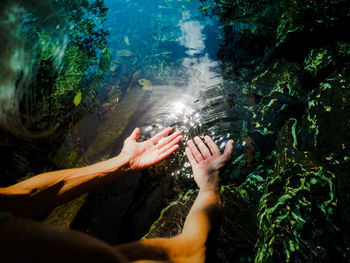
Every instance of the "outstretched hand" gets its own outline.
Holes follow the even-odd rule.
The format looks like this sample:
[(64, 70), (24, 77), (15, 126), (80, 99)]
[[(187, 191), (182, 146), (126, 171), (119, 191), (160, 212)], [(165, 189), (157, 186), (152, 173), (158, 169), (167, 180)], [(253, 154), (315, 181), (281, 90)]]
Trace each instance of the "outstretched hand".
[(233, 149), (233, 145), (234, 141), (230, 139), (227, 143), (223, 154), (221, 154), (220, 150), (211, 137), (205, 135), (204, 139), (207, 145), (205, 145), (201, 139), (197, 135), (194, 139), (194, 143), (191, 139), (187, 143), (188, 147), (186, 147), (186, 154), (191, 165), (195, 181), (200, 189), (209, 189), (213, 190), (218, 187), (219, 177), (219, 170), (224, 166), (226, 162), (230, 160)]
[(151, 138), (143, 142), (135, 142), (140, 136), (141, 132), (139, 128), (135, 128), (131, 135), (125, 140), (123, 148), (121, 153), (128, 161), (130, 165), (130, 170), (137, 170), (149, 167), (150, 166), (159, 162), (167, 157), (179, 147), (178, 143), (182, 140), (181, 132), (175, 132), (169, 136), (168, 135), (174, 130), (170, 127), (168, 127)]

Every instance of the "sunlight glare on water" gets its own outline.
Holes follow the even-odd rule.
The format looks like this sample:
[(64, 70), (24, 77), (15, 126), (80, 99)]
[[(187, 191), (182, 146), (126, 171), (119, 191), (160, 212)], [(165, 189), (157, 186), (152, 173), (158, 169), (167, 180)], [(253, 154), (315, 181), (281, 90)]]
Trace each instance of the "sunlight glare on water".
[(177, 101), (173, 103), (174, 112), (182, 114), (183, 113), (185, 108), (185, 104), (184, 103), (180, 101)]
[[(139, 78), (148, 80), (151, 85), (142, 99), (142, 111), (138, 112), (136, 125), (141, 128), (143, 140), (150, 138), (166, 127), (170, 126), (183, 133), (183, 145), (190, 139), (197, 135), (202, 137), (206, 134), (211, 135), (220, 146), (227, 140), (227, 135), (231, 135), (228, 128), (223, 130), (215, 127), (224, 117), (228, 115), (222, 107), (224, 99), (223, 95), (212, 96), (210, 92), (217, 89), (223, 81), (221, 74), (221, 63), (217, 57), (220, 35), (222, 31), (215, 19), (204, 18), (199, 10), (200, 2), (174, 1), (166, 2), (158, 0), (145, 3), (140, 1), (130, 2), (108, 0), (106, 4), (110, 9), (108, 27), (110, 31), (109, 40), (109, 46), (112, 54), (111, 59), (117, 69), (111, 76), (121, 78), (138, 74)], [(178, 164), (177, 173), (190, 177), (191, 171), (182, 148), (177, 153)], [(142, 87), (138, 86), (138, 82), (136, 78), (128, 88), (130, 95)], [(209, 39), (208, 32), (214, 32)], [(158, 8), (164, 5), (168, 8)], [(220, 132), (220, 137), (215, 133)], [(122, 54), (128, 54), (125, 58)], [(207, 43), (211, 43), (210, 48)]]

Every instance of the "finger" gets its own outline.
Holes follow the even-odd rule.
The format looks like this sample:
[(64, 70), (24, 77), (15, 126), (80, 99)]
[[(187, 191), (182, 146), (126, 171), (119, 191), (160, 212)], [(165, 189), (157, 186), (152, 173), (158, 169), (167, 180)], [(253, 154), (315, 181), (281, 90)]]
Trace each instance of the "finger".
[(158, 149), (159, 149), (166, 145), (180, 135), (181, 135), (181, 132), (179, 131), (177, 132), (176, 132), (172, 134), (164, 139), (159, 141), (157, 145)]
[(173, 129), (174, 128), (169, 127), (165, 129), (154, 136), (150, 139), (154, 144), (158, 142), (161, 138), (169, 134)]
[(160, 160), (162, 160), (166, 158), (176, 150), (178, 149), (179, 145), (177, 144), (171, 147), (171, 148), (161, 154), (160, 155)]
[(207, 136), (204, 137), (205, 141), (208, 146), (210, 150), (213, 155), (219, 155), (221, 154), (220, 150), (216, 144), (211, 137), (207, 135)]
[(203, 142), (197, 135), (195, 138), (194, 136), (194, 140), (199, 149), (201, 153), (204, 158), (205, 159), (206, 159), (211, 156), (211, 154), (209, 150), (205, 144)]
[(141, 133), (140, 129), (137, 127), (136, 127), (129, 137), (127, 138), (129, 138), (136, 141), (139, 137)]
[(191, 151), (193, 156), (198, 163), (203, 160), (203, 158), (201, 154), (198, 150), (193, 141), (191, 140), (190, 139), (187, 143), (188, 146)]
[(193, 167), (194, 167), (198, 164), (197, 163), (194, 157), (193, 156), (191, 151), (189, 147), (186, 147), (185, 152), (189, 161), (190, 165)]
[(223, 156), (224, 154), (226, 161), (227, 161), (231, 159), (231, 155), (233, 151), (234, 140), (233, 142), (233, 140), (229, 140), (226, 144), (224, 152)]
[(159, 149), (159, 153), (161, 153), (165, 152), (176, 144), (177, 144), (181, 141), (182, 137), (183, 136), (178, 136), (175, 138), (170, 142), (163, 147)]

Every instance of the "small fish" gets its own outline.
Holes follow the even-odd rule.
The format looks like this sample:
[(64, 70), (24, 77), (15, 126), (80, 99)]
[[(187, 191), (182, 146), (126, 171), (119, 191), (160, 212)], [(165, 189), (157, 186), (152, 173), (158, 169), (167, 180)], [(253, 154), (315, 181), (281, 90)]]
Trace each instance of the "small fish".
[(157, 54), (153, 55), (156, 56), (163, 56), (172, 54), (172, 52), (170, 51), (164, 51), (164, 52)]
[(151, 91), (152, 89), (152, 85), (151, 81), (150, 81), (146, 79), (139, 79), (138, 82), (142, 87), (143, 90)]
[(118, 56), (123, 57), (127, 57), (132, 56), (132, 52), (129, 50), (118, 50), (117, 52)]
[(75, 97), (74, 96), (73, 103), (75, 104), (76, 108), (80, 103), (82, 99), (82, 94), (80, 90)]
[(113, 66), (110, 67), (110, 70), (111, 72), (115, 72), (117, 68), (114, 64)]
[(124, 36), (124, 41), (127, 45), (131, 45), (130, 44), (128, 36)]

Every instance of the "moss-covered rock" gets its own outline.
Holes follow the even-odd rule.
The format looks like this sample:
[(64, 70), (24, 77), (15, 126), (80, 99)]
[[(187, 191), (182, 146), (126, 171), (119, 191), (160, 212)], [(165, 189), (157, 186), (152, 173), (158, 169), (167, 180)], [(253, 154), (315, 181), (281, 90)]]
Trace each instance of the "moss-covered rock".
[(277, 140), (276, 149), (276, 163), (272, 175), (267, 178), (264, 188), (264, 194), (261, 199), (258, 215), (259, 223), (259, 236), (256, 245), (256, 251), (255, 262), (324, 262), (330, 260), (336, 248), (336, 235), (335, 214), (337, 202), (335, 187), (335, 175), (316, 162), (310, 152), (303, 152), (297, 149), (298, 143), (296, 133), (297, 120), (291, 118), (283, 127)]
[[(275, 150), (272, 154), (276, 162), (273, 170), (264, 170), (260, 166), (256, 172), (249, 175), (244, 183), (238, 187), (233, 185), (222, 186), (220, 192), (223, 205), (221, 218), (214, 235), (208, 241), (208, 262), (325, 262), (333, 256), (339, 256), (340, 243), (337, 241), (338, 229), (336, 225), (336, 212), (337, 200), (335, 188), (335, 175), (324, 167), (319, 165), (317, 161), (310, 152), (299, 151), (296, 127), (298, 122), (294, 119), (290, 119), (283, 127), (279, 134)], [(145, 238), (162, 237), (171, 237), (181, 232), (183, 224), (198, 192), (191, 190), (179, 195), (179, 198), (162, 211), (160, 217), (152, 226)]]
[[(249, 175), (244, 183), (238, 187), (234, 185), (226, 185), (221, 187), (220, 192), (222, 203), (222, 213), (215, 231), (208, 244), (208, 253), (209, 262), (231, 262), (235, 261), (248, 262), (252, 259), (252, 251), (255, 243), (257, 228), (256, 213), (260, 197), (262, 193), (264, 179), (266, 172), (260, 166), (255, 172)], [(149, 231), (143, 238), (166, 237), (171, 237), (181, 232), (187, 215), (197, 195), (198, 190), (189, 190), (179, 194), (178, 199), (170, 203), (162, 212), (158, 220), (154, 222)]]
[(326, 74), (337, 67), (341, 64), (349, 60), (350, 56), (350, 44), (343, 42), (336, 42), (324, 47), (318, 48), (316, 49), (312, 49), (304, 61), (304, 69), (308, 72), (314, 77)]
[(205, 15), (216, 16), (220, 19), (225, 27), (225, 44), (218, 53), (219, 57), (224, 63), (225, 71), (238, 73), (244, 76), (251, 73), (251, 69), (258, 64), (269, 62), (270, 57), (285, 57), (292, 61), (301, 62), (310, 51), (313, 46), (318, 47), (332, 43), (335, 40), (345, 40), (349, 38), (341, 32), (346, 32), (346, 26), (350, 20), (350, 5), (349, 1), (343, 0), (327, 0), (317, 1), (313, 0), (305, 1), (298, 0), (244, 1), (201, 0), (202, 4), (202, 10)]
[(72, 223), (76, 216), (80, 208), (84, 203), (86, 199), (87, 195), (88, 194), (85, 194), (65, 204), (59, 206), (54, 209), (53, 210), (45, 220), (45, 222), (52, 224), (61, 226), (66, 228), (70, 228)]
[(300, 132), (301, 147), (306, 150), (311, 151), (320, 163), (323, 163), (326, 168), (336, 175), (336, 182), (337, 196), (339, 201), (337, 210), (341, 235), (344, 240), (345, 244), (343, 251), (349, 251), (350, 243), (350, 194), (350, 182), (348, 174), (350, 167), (350, 137), (349, 133), (350, 127), (349, 117), (350, 111), (350, 88), (349, 81), (350, 73), (348, 63), (339, 68), (334, 73), (325, 79), (310, 93), (308, 105), (305, 116), (303, 117)]

